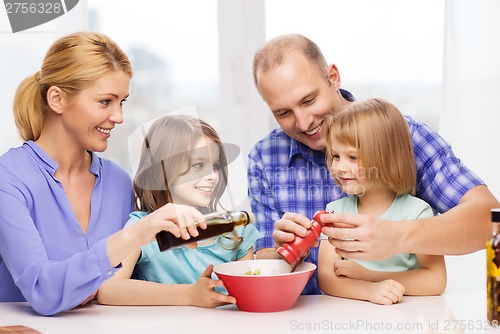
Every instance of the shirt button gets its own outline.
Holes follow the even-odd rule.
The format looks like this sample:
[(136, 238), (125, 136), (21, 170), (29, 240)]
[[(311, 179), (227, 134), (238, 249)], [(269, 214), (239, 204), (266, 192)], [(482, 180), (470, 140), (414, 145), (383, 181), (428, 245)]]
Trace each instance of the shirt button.
[(108, 276), (111, 276), (113, 273), (110, 269), (107, 273)]

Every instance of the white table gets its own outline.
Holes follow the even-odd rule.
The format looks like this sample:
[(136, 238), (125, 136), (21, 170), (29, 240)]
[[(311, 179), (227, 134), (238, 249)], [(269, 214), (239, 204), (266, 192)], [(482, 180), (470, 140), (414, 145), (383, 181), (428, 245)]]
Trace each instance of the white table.
[(0, 303), (0, 326), (13, 325), (25, 325), (46, 334), (143, 333), (147, 334), (168, 333), (176, 334), (181, 333), (198, 334), (206, 333), (269, 334), (294, 333), (457, 333), (500, 333), (500, 329), (492, 329), (486, 326), (486, 311), (485, 290), (477, 290), (453, 292), (434, 297), (411, 297), (405, 296), (403, 302), (389, 306), (376, 305), (368, 302), (345, 299), (327, 296), (301, 296), (291, 310), (273, 313), (255, 313), (241, 312), (234, 306), (226, 306), (215, 309), (173, 306), (155, 307), (116, 307), (93, 304), (51, 317), (44, 317), (36, 314), (27, 303)]

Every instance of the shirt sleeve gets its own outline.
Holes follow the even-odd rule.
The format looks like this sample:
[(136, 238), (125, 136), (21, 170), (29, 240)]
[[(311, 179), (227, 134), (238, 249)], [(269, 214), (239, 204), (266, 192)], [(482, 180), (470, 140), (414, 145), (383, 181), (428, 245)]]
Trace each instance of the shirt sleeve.
[(438, 212), (442, 213), (456, 206), (467, 192), (476, 186), (484, 184), (484, 182), (480, 179), (457, 158), (452, 150), (451, 145), (446, 142), (440, 135), (433, 131), (424, 124), (415, 121), (409, 117), (405, 116), (408, 122), (414, 148), (417, 171), (417, 184), (416, 195), (431, 205), (432, 208)]
[(259, 232), (253, 224), (248, 224), (250, 225), (244, 226), (241, 229), (237, 227), (236, 231), (241, 234), (243, 241), (239, 247), (236, 256), (237, 260), (238, 259), (244, 256), (248, 253), (248, 251), (253, 245), (261, 236)]
[[(118, 268), (112, 268), (106, 252), (107, 238), (102, 239), (96, 243), (87, 251), (75, 254), (67, 259), (50, 260), (36, 226), (29, 213), (26, 200), (22, 192), (4, 179), (0, 183), (0, 254), (15, 283), (34, 310), (43, 315), (52, 315), (62, 311), (71, 309), (78, 305), (95, 292), (104, 281), (113, 275)], [(38, 228), (50, 229), (49, 225), (38, 226)]]
[(280, 218), (276, 208), (276, 202), (269, 183), (268, 176), (265, 172), (261, 156), (257, 147), (255, 147), (249, 155), (248, 171), (249, 191), (249, 199), (252, 211), (256, 217), (255, 226), (261, 234), (261, 238), (258, 239), (255, 244), (255, 251), (264, 248), (274, 248), (274, 242), (272, 235), (274, 228), (274, 222)]

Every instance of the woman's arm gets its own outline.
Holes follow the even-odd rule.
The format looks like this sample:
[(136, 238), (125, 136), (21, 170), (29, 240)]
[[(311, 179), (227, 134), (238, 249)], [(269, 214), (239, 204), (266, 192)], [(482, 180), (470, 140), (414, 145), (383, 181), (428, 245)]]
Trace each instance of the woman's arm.
[(181, 237), (186, 240), (193, 236), (198, 236), (197, 226), (206, 228), (204, 217), (200, 212), (193, 207), (168, 203), (160, 208), (143, 218), (138, 222), (121, 230), (110, 236), (107, 245), (107, 250), (110, 263), (114, 266), (119, 265), (129, 254), (133, 250), (137, 249), (153, 240), (157, 233), (163, 230), (170, 232), (177, 237)]

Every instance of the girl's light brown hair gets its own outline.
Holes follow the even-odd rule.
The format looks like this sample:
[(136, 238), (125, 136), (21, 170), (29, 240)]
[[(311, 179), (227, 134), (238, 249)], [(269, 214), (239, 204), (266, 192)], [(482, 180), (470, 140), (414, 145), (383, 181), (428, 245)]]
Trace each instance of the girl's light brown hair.
[(44, 59), (41, 70), (23, 80), (18, 87), (14, 100), (14, 119), (20, 135), (23, 140), (37, 140), (44, 126), (46, 117), (49, 110), (46, 98), (47, 91), (52, 86), (57, 86), (70, 97), (77, 95), (81, 90), (89, 86), (105, 74), (116, 71), (122, 71), (132, 77), (132, 68), (128, 57), (118, 45), (106, 35), (93, 32), (78, 32), (62, 37), (51, 45)]
[(146, 134), (141, 154), (138, 170), (134, 180), (134, 187), (137, 209), (148, 212), (152, 212), (168, 203), (174, 203), (169, 187), (178, 177), (188, 172), (191, 164), (190, 160), (194, 145), (204, 137), (211, 139), (219, 147), (218, 168), (219, 180), (207, 208), (198, 208), (204, 213), (216, 211), (220, 198), (224, 192), (227, 184), (227, 160), (224, 147), (215, 129), (202, 120), (188, 115), (166, 115), (156, 120)]
[(416, 171), (414, 155), (411, 139), (407, 123), (400, 111), (392, 104), (382, 99), (377, 98), (364, 101), (354, 102), (343, 107), (336, 115), (328, 117), (325, 121), (325, 130), (327, 150), (326, 156), (328, 168), (332, 165), (332, 138), (345, 145), (354, 146), (357, 150), (360, 167), (364, 169), (364, 173), (367, 178), (381, 183), (393, 191), (398, 195), (415, 193), (416, 183)]

